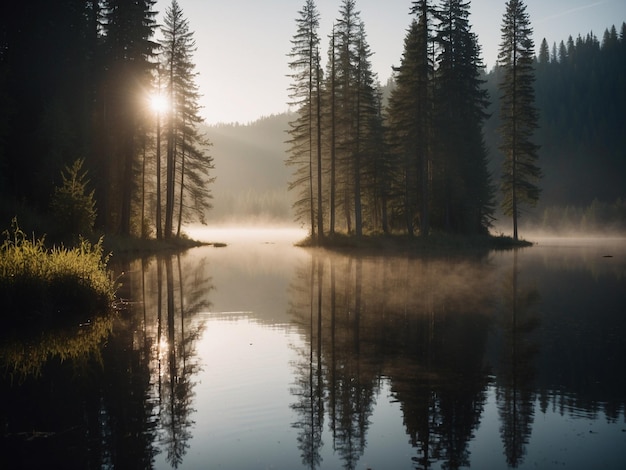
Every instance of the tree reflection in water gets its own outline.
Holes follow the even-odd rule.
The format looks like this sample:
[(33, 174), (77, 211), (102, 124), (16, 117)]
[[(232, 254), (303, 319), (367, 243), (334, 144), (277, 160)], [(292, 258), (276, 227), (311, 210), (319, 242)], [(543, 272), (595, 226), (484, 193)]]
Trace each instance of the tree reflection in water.
[(496, 394), (499, 414), (502, 422), (500, 430), (507, 462), (510, 467), (516, 468), (523, 462), (527, 444), (530, 438), (534, 416), (535, 389), (534, 384), (534, 359), (538, 352), (537, 344), (532, 335), (539, 325), (539, 317), (535, 308), (539, 302), (538, 291), (534, 285), (519, 287), (518, 251), (514, 249), (511, 275), (503, 279), (503, 300), (502, 311), (499, 317), (504, 334), (503, 343), (503, 352), (499, 357), (503, 358), (502, 369), (498, 375)]
[[(152, 285), (156, 284), (157, 296), (144, 297), (144, 305), (156, 297), (156, 306), (149, 306), (148, 310), (156, 311), (156, 318), (146, 318), (144, 336), (153, 337), (155, 353), (150, 355), (153, 393), (153, 401), (156, 406), (156, 421), (159, 433), (159, 444), (166, 450), (166, 458), (172, 467), (176, 468), (181, 464), (189, 446), (188, 442), (191, 438), (192, 414), (194, 410), (192, 406), (194, 383), (192, 379), (199, 369), (195, 345), (202, 332), (203, 324), (193, 317), (195, 313), (208, 309), (210, 305), (207, 294), (210, 289), (210, 280), (202, 276), (204, 264), (198, 262), (193, 270), (183, 270), (180, 256), (172, 257), (157, 257), (156, 279), (150, 279)], [(145, 276), (142, 276), (142, 286), (145, 282)], [(146, 273), (145, 266), (141, 273)]]
[[(309, 323), (306, 327), (310, 333), (308, 338), (309, 350), (307, 355), (306, 351), (301, 351), (296, 369), (300, 372), (295, 378), (296, 382), (290, 391), (293, 396), (297, 398), (297, 402), (292, 404), (291, 408), (297, 413), (300, 419), (291, 426), (299, 430), (297, 440), (303, 463), (308, 468), (317, 468), (322, 462), (320, 451), (323, 445), (322, 436), (324, 421), (324, 395), (322, 373), (321, 343), (322, 335), (322, 289), (320, 288), (323, 277), (323, 266), (319, 263), (312, 263), (308, 281), (308, 293), (304, 291), (299, 292), (304, 299), (308, 298), (309, 308)], [(317, 284), (315, 273), (317, 269)]]
[[(235, 468), (251, 468), (257, 461), (283, 468), (349, 468), (462, 468), (527, 467), (547, 458), (582, 469), (588, 453), (604, 468), (623, 468), (623, 449), (606, 447), (621, 442), (626, 386), (623, 370), (625, 318), (624, 262), (592, 255), (593, 263), (576, 261), (579, 250), (526, 250), (466, 258), (337, 255), (321, 250), (288, 250), (262, 245), (270, 261), (242, 252), (211, 252), (211, 267), (202, 256), (206, 249), (182, 256), (138, 259), (120, 266), (126, 308), (100, 331), (95, 322), (46, 343), (55, 345), (57, 353), (30, 348), (0, 350), (0, 355), (13, 361), (0, 384), (0, 469), (16, 461), (30, 468), (161, 468), (229, 464)], [(218, 306), (245, 308), (251, 321), (230, 324), (222, 343), (205, 347), (220, 334), (221, 320), (210, 314), (209, 298)], [(269, 277), (267, 268), (276, 253), (291, 257)], [(239, 336), (259, 334), (254, 343), (278, 341), (255, 348)], [(92, 344), (75, 357), (63, 349)], [(212, 272), (221, 290), (212, 294)], [(585, 431), (572, 436), (572, 426)], [(28, 366), (31, 357), (44, 359)], [(205, 322), (217, 326), (205, 332)]]
[(211, 281), (204, 274), (204, 263), (193, 260), (194, 265), (183, 268), (181, 256), (143, 259), (117, 265), (117, 272), (133, 274), (122, 276), (123, 284), (118, 295), (131, 300), (118, 315), (95, 318), (88, 324), (68, 330), (45, 332), (46, 341), (37, 341), (38, 348), (6, 348), (17, 343), (15, 338), (3, 338), (0, 345), (3, 367), (11, 360), (13, 373), (19, 374), (19, 380), (0, 380), (1, 467), (15, 462), (25, 468), (152, 468), (158, 451), (158, 442), (166, 449), (167, 459), (172, 467), (180, 466), (187, 448), (190, 433), (193, 392), (193, 375), (198, 369), (194, 345), (204, 327), (194, 314), (207, 308)]
[(310, 351), (296, 367), (297, 382), (292, 394), (299, 399), (293, 406), (301, 418), (293, 425), (300, 431), (298, 439), (304, 464), (311, 469), (320, 466), (321, 428), (327, 412), (334, 450), (340, 457), (346, 470), (355, 468), (365, 449), (372, 411), (381, 387), (381, 380), (388, 380), (394, 397), (401, 404), (407, 433), (418, 454), (412, 459), (416, 468), (426, 468), (436, 461), (442, 461), (446, 469), (469, 465), (468, 444), (479, 422), (489, 374), (483, 364), (491, 313), (487, 308), (490, 290), (484, 288), (489, 275), (481, 260), (460, 263), (451, 272), (445, 262), (394, 258), (355, 258), (348, 256), (335, 256), (321, 251), (314, 253), (310, 266), (301, 269), (293, 287), (291, 312), (307, 335)]

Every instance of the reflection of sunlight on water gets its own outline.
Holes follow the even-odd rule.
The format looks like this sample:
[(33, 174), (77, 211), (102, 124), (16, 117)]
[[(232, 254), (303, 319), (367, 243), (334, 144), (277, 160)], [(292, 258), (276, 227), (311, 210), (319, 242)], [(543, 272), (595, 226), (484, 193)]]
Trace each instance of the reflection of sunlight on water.
[(295, 227), (251, 226), (217, 226), (213, 227), (199, 226), (191, 226), (186, 228), (186, 232), (191, 238), (207, 242), (216, 242), (230, 244), (254, 243), (283, 244), (293, 244), (299, 242), (307, 236), (307, 230)]
[(185, 232), (192, 238), (211, 243), (225, 243), (225, 247), (206, 246), (189, 250), (185, 255), (191, 259), (206, 259), (206, 276), (211, 278), (210, 306), (204, 311), (213, 313), (234, 312), (247, 312), (265, 322), (276, 322), (282, 324), (287, 323), (288, 301), (288, 289), (299, 265), (310, 260), (310, 252), (294, 245), (306, 236), (307, 231), (287, 226), (259, 226), (240, 226), (191, 226)]

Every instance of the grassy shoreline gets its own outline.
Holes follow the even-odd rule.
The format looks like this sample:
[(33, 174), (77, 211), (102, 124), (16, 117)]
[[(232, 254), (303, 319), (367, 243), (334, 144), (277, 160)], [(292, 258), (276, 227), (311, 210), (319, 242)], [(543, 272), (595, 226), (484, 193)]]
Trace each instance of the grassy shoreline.
[(109, 310), (114, 302), (117, 283), (111, 276), (107, 266), (109, 255), (105, 255), (101, 238), (96, 244), (81, 238), (77, 245), (71, 248), (60, 246), (47, 247), (44, 238), (29, 238), (19, 227), (15, 219), (10, 229), (4, 232), (5, 239), (0, 248), (0, 304), (3, 308), (0, 315), (6, 325), (33, 327), (85, 319)]

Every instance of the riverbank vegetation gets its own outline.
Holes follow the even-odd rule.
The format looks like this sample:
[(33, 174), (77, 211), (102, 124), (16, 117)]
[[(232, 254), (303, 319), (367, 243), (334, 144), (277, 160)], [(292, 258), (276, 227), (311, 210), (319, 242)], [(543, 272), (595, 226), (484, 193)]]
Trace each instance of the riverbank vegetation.
[(4, 241), (0, 247), (0, 305), (2, 305), (2, 319), (5, 325), (33, 326), (70, 318), (84, 321), (94, 314), (110, 309), (115, 296), (116, 282), (111, 277), (107, 267), (109, 256), (104, 253), (102, 239), (95, 244), (83, 238), (72, 249), (62, 246), (46, 247), (44, 238), (31, 238), (20, 228), (15, 218), (10, 228), (4, 232)]

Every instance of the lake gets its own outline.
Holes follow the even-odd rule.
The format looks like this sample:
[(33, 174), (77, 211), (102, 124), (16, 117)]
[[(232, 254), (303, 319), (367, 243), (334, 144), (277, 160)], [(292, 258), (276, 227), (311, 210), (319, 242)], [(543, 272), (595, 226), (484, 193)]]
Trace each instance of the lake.
[(127, 260), (113, 258), (111, 265), (121, 282), (117, 314), (89, 319), (68, 329), (4, 334), (1, 343), (0, 468), (315, 469), (497, 469), (510, 468), (625, 469), (626, 461), (626, 239), (539, 239), (535, 246), (518, 250), (429, 257), (359, 255), (293, 247), (293, 242), (304, 234), (296, 230), (222, 230), (193, 231), (192, 236), (227, 243), (228, 247), (200, 247), (179, 255)]

